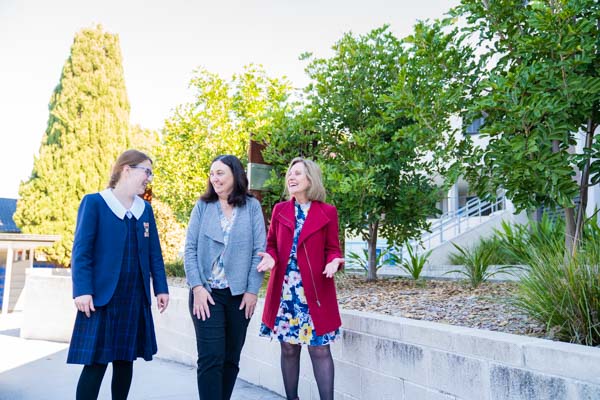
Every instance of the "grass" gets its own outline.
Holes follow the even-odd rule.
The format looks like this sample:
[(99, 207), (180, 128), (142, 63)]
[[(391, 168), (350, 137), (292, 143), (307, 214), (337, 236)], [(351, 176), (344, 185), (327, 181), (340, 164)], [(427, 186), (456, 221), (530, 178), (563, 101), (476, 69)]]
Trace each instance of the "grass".
[(587, 241), (575, 255), (565, 254), (564, 240), (557, 240), (532, 250), (528, 272), (519, 282), (518, 298), (515, 302), (516, 306), (525, 311), (535, 319), (544, 323), (557, 339), (592, 346), (600, 346), (600, 243), (596, 241)]

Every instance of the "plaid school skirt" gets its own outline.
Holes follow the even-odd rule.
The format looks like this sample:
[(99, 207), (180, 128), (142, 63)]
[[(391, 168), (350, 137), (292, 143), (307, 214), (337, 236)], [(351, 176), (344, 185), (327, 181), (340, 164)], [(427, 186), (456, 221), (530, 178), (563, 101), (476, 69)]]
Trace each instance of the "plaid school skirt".
[(124, 219), (128, 226), (127, 244), (125, 251), (117, 287), (113, 296), (107, 305), (96, 308), (89, 318), (82, 312), (78, 311), (68, 354), (67, 363), (88, 365), (96, 363), (106, 364), (115, 360), (132, 361), (139, 357), (149, 362), (157, 351), (157, 346), (154, 327), (150, 307), (146, 299), (139, 263), (135, 230), (135, 218)]

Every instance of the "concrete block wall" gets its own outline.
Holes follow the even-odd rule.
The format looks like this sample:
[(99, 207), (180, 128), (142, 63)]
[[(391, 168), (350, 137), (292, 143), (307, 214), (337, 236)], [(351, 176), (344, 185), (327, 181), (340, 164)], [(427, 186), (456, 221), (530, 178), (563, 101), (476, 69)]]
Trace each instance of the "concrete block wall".
[[(24, 306), (24, 290), (26, 278), (26, 273), (29, 269), (29, 260), (24, 260), (20, 261), (13, 261), (11, 275), (9, 296), (2, 299), (8, 303), (8, 311), (22, 311)], [(5, 281), (4, 285), (5, 289), (9, 283)], [(4, 292), (6, 294), (6, 288)]]
[(71, 337), (77, 310), (74, 305), (72, 297), (72, 286), (70, 274), (70, 270), (45, 268), (43, 269), (28, 269), (24, 293), (23, 322), (20, 332), (21, 337), (29, 339), (49, 340), (60, 342), (69, 342)]
[[(332, 347), (336, 369), (336, 400), (517, 400), (587, 400), (600, 399), (600, 348), (596, 348), (508, 334), (354, 311), (342, 311), (343, 326), (342, 337)], [(70, 295), (70, 278), (53, 276), (31, 278), (30, 274), (27, 284), (27, 298), (22, 335), (43, 339), (60, 340), (57, 325), (62, 325), (62, 340), (68, 340), (73, 323), (68, 321), (75, 314)], [(195, 366), (196, 357), (195, 336), (188, 309), (188, 289), (171, 287), (171, 304), (166, 312), (159, 315), (153, 307), (159, 350), (158, 357)], [(261, 302), (250, 324), (241, 360), (240, 378), (282, 394), (284, 393), (279, 365), (279, 343), (258, 336), (262, 306)], [(308, 352), (304, 348), (301, 360), (300, 399), (319, 399), (318, 392), (314, 381)], [(52, 327), (48, 328), (49, 319), (57, 319)], [(50, 299), (64, 299), (49, 303)]]
[[(459, 400), (466, 399), (479, 400), (522, 399), (533, 400), (600, 399), (600, 349), (521, 336), (347, 310), (342, 312), (343, 325), (342, 338), (332, 345), (336, 369), (336, 399), (345, 400)], [(169, 311), (163, 316), (155, 316), (159, 346), (158, 356), (194, 365), (196, 355), (193, 329), (187, 307), (188, 289), (171, 287), (171, 303)], [(250, 324), (241, 360), (240, 378), (284, 395), (279, 362), (279, 343), (258, 336), (262, 306), (261, 302)], [(304, 349), (301, 358), (300, 399), (319, 399), (308, 352)], [(191, 358), (181, 357), (191, 352)]]

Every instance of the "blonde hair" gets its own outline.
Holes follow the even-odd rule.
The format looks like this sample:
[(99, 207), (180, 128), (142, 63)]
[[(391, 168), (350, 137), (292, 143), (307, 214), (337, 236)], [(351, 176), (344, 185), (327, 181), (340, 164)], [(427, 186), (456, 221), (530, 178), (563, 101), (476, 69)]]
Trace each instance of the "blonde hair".
[(134, 149), (130, 149), (122, 153), (117, 159), (113, 167), (108, 185), (109, 188), (115, 188), (118, 181), (120, 180), (122, 171), (124, 166), (128, 165), (133, 166), (141, 163), (147, 160), (149, 160), (152, 164), (152, 160), (149, 156), (142, 152)]
[[(322, 173), (320, 167), (314, 161), (300, 157), (296, 157), (291, 162), (286, 173), (286, 177), (288, 176), (292, 167), (298, 163), (303, 163), (305, 172), (310, 184), (306, 194), (308, 201), (318, 201), (325, 202), (326, 196), (326, 192), (322, 180)], [(291, 197), (287, 189), (287, 184), (286, 186), (286, 192), (289, 199)]]

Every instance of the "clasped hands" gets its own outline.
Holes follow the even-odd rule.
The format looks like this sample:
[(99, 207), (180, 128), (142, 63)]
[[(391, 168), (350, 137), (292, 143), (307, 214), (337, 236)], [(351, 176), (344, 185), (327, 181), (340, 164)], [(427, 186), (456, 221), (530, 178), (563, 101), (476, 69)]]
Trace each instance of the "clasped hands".
[[(192, 314), (203, 321), (210, 318), (210, 311), (209, 304), (216, 305), (209, 291), (200, 284), (192, 289), (193, 297), (193, 307)], [(256, 307), (257, 301), (257, 295), (252, 293), (246, 292), (243, 296), (239, 308), (239, 310), (245, 309), (245, 318), (249, 320), (252, 316)]]

